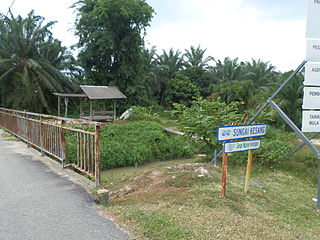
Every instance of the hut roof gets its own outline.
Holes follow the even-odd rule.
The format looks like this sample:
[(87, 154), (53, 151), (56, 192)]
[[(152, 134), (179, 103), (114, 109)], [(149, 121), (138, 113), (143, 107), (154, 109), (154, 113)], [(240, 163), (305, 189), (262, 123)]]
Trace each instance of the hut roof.
[(122, 99), (127, 98), (122, 92), (115, 87), (105, 86), (98, 86), (84, 85), (80, 85), (81, 90), (82, 89), (89, 99)]

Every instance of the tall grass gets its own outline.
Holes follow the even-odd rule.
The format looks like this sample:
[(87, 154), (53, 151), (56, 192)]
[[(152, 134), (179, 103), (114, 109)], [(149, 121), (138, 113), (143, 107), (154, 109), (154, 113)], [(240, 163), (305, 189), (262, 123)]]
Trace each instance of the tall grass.
[[(149, 162), (156, 161), (160, 161), (178, 158), (189, 157), (194, 154), (195, 151), (193, 145), (183, 137), (171, 135), (165, 132), (160, 124), (154, 122), (144, 121), (137, 121), (118, 124), (110, 124), (101, 128), (101, 168), (106, 169), (125, 166), (137, 166)], [(67, 135), (67, 159), (76, 159), (76, 152), (77, 146), (75, 134), (69, 132)]]

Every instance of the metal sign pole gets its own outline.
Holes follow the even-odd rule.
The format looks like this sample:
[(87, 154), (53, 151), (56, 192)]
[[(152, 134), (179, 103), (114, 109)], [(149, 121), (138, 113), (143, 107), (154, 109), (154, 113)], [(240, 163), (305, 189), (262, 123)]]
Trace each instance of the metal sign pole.
[[(291, 120), (292, 119), (288, 118), (284, 112), (270, 99), (268, 99), (268, 101), (272, 108), (273, 108), (277, 111), (280, 116), (297, 134), (303, 141), (315, 154), (318, 159), (320, 159), (320, 153), (319, 151), (311, 142), (299, 129)], [(318, 167), (318, 185), (317, 204), (317, 210), (320, 210), (320, 162), (319, 160)]]
[(312, 143), (300, 130), (291, 120), (277, 105), (278, 104), (274, 103), (271, 99), (268, 99), (268, 101), (272, 108), (274, 108), (278, 113), (281, 118), (290, 126), (303, 141), (311, 150), (315, 153), (316, 157), (320, 159), (320, 153), (319, 151)]
[[(269, 99), (273, 100), (278, 94), (293, 78), (305, 65), (308, 62), (304, 60), (290, 76), (285, 80), (277, 90), (273, 93)], [(269, 104), (269, 103), (267, 100), (259, 109), (253, 117), (249, 120), (249, 124), (253, 122), (261, 113)], [(215, 161), (211, 161), (211, 163), (216, 162), (216, 158), (218, 158), (223, 152), (223, 150), (221, 150), (215, 157)]]
[[(290, 152), (289, 151), (288, 156), (291, 156), (292, 155), (299, 150), (304, 146), (305, 146), (305, 145), (304, 141), (303, 143)], [(310, 140), (314, 139), (316, 137), (320, 134), (320, 132), (316, 132), (318, 133), (314, 133), (309, 139)]]
[(317, 210), (320, 211), (320, 162), (319, 160), (318, 167), (318, 188), (317, 203)]
[(221, 197), (225, 198), (224, 197), (226, 196), (226, 189), (227, 175), (227, 171), (228, 159), (227, 152), (226, 154), (223, 150), (223, 156), (222, 167), (222, 171), (221, 188)]
[[(292, 74), (284, 81), (281, 85), (273, 94), (269, 99), (273, 100), (278, 94), (293, 78), (304, 66), (304, 65), (308, 62), (304, 60)], [(269, 103), (267, 100), (259, 109), (255, 115), (249, 120), (249, 123), (252, 123), (260, 114), (267, 106)]]
[(251, 174), (252, 167), (253, 151), (251, 150), (248, 151), (247, 169), (246, 173), (245, 188), (245, 193), (247, 193), (249, 189)]

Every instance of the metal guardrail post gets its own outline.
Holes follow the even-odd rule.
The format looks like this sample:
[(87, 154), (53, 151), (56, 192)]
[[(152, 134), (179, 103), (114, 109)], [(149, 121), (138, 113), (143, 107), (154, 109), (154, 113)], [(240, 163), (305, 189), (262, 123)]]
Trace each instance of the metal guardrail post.
[(61, 138), (60, 147), (61, 155), (62, 161), (61, 159), (62, 164), (62, 168), (64, 168), (66, 164), (66, 144), (65, 135), (65, 131), (63, 127), (65, 121), (63, 120), (61, 120), (61, 125), (60, 140)]
[(44, 143), (43, 136), (44, 136), (43, 131), (43, 122), (42, 122), (43, 120), (41, 116), (40, 115), (39, 121), (40, 119), (40, 128), (39, 133), (40, 131), (39, 135), (40, 141), (40, 145), (41, 157), (45, 156), (44, 155), (44, 150), (43, 152), (44, 145), (43, 147)]
[(100, 134), (101, 128), (100, 130), (100, 125), (96, 124), (95, 127), (95, 174), (96, 188), (100, 188), (100, 158), (101, 154), (100, 149)]

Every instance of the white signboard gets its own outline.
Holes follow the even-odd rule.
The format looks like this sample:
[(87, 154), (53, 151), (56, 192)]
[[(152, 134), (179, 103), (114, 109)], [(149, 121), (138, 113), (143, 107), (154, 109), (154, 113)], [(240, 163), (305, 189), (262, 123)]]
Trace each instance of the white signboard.
[(306, 37), (309, 38), (320, 38), (320, 30), (319, 26), (320, 20), (320, 0), (308, 0), (308, 9), (307, 18)]
[(303, 104), (302, 108), (305, 109), (320, 109), (320, 87), (305, 87), (304, 90)]
[(228, 126), (220, 127), (218, 129), (218, 141), (226, 141), (240, 139), (256, 137), (260, 137), (266, 135), (267, 124), (255, 124), (253, 125)]
[(251, 140), (247, 141), (242, 141), (232, 142), (228, 142), (224, 144), (224, 152), (227, 153), (238, 152), (243, 151), (252, 150), (260, 148), (260, 140)]
[(305, 66), (305, 76), (304, 85), (315, 86), (320, 86), (320, 63), (311, 62), (307, 62)]
[(303, 111), (302, 120), (302, 132), (320, 132), (320, 111)]
[(320, 39), (307, 39), (307, 47), (306, 60), (312, 62), (320, 62)]

